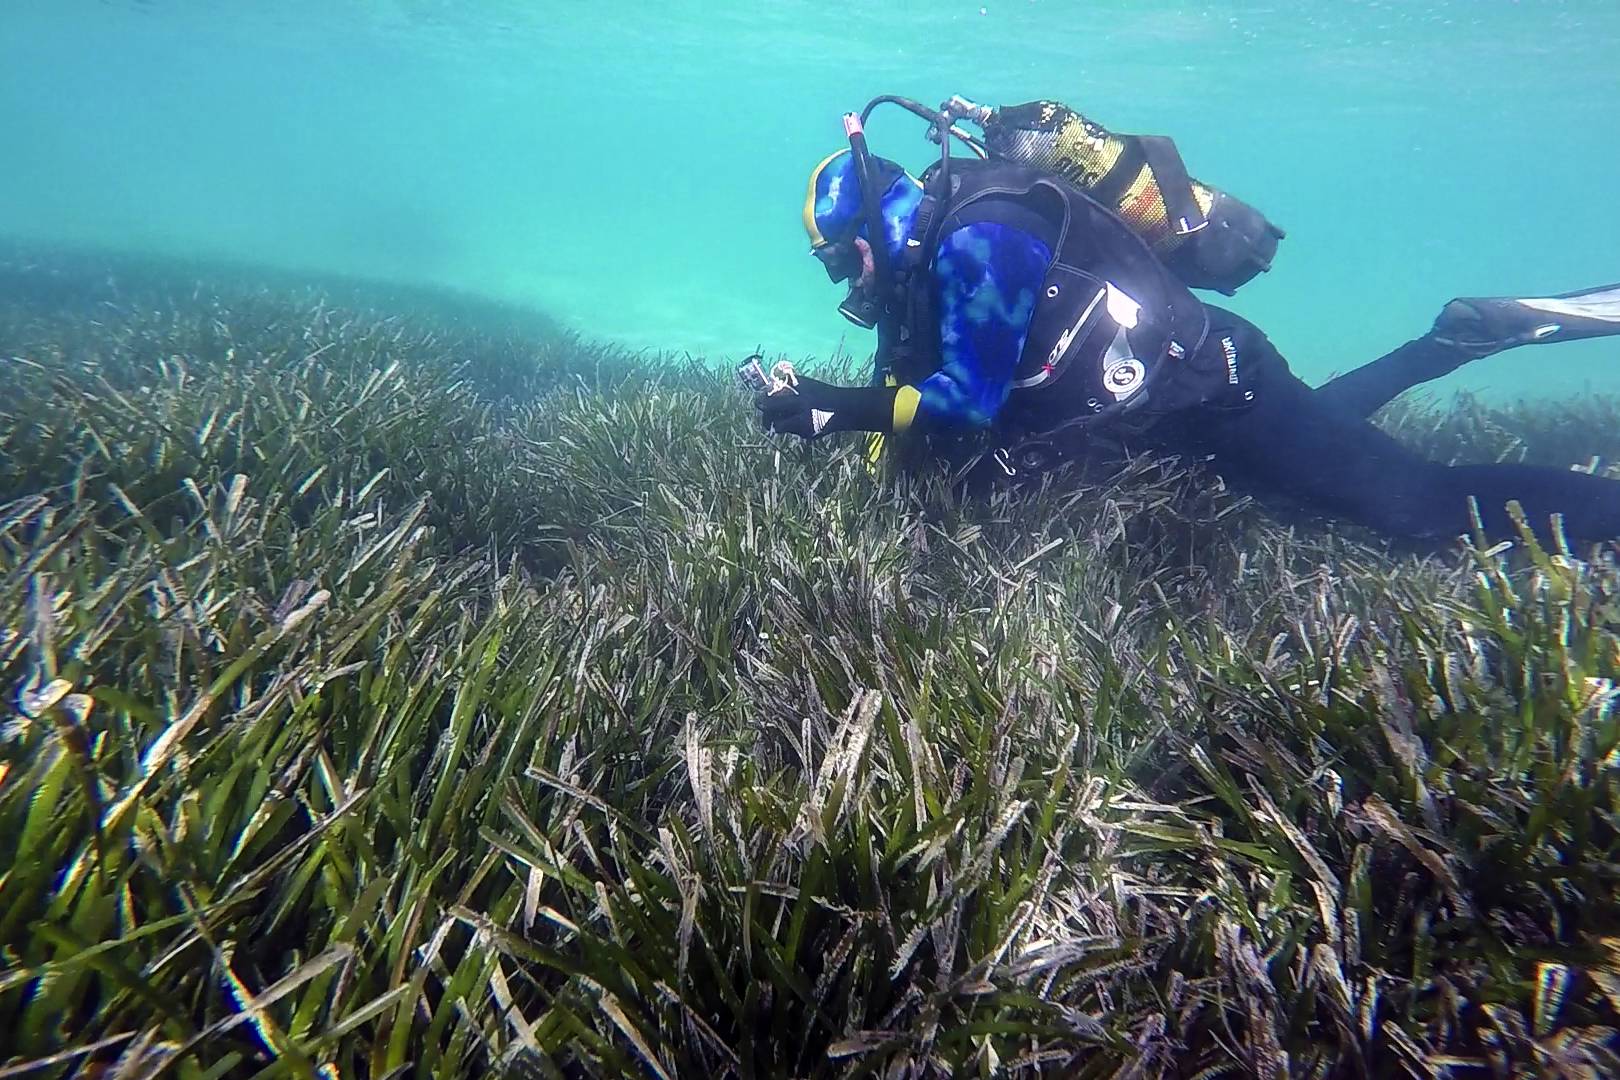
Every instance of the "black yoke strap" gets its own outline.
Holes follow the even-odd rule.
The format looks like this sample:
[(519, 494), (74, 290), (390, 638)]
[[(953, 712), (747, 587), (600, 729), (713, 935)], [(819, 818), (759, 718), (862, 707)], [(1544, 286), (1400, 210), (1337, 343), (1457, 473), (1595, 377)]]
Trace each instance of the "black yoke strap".
[(1183, 161), (1172, 139), (1162, 136), (1138, 136), (1137, 140), (1162, 197), (1170, 224), (1176, 235), (1187, 235), (1205, 227), (1208, 222), (1192, 190), (1192, 183)]
[(900, 257), (903, 271), (908, 275), (925, 265), (931, 256), (935, 225), (938, 218), (939, 201), (933, 194), (925, 193), (914, 214), (913, 221)]
[(943, 186), (930, 176), (925, 182), (924, 195), (914, 213), (911, 225), (893, 269), (891, 303), (895, 318), (887, 333), (880, 327), (877, 361), (878, 378), (908, 371), (920, 346), (917, 336), (927, 316), (926, 278), (948, 201), (948, 193), (942, 193)]
[(1121, 155), (1103, 177), (1092, 187), (1083, 189), (1091, 198), (1111, 209), (1117, 209), (1127, 190), (1137, 178), (1146, 159), (1140, 140), (1134, 137), (1127, 137), (1122, 140), (1124, 145)]

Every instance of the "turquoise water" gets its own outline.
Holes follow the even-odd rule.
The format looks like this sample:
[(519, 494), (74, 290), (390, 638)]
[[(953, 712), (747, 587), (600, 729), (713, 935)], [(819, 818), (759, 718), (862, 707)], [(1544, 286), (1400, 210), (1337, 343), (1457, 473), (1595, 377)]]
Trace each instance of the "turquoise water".
[[(799, 357), (827, 355), (849, 331), (833, 310), (841, 295), (807, 257), (798, 219), (807, 169), (842, 141), (838, 114), (883, 91), (937, 101), (955, 92), (993, 104), (1056, 96), (1120, 131), (1174, 134), (1194, 174), (1258, 206), (1290, 231), (1273, 272), (1247, 287), (1231, 305), (1262, 324), (1307, 379), (1352, 366), (1421, 331), (1451, 295), (1552, 292), (1620, 279), (1620, 4), (1610, 0), (1455, 0), (1199, 3), (1146, 2), (624, 3), (283, 0), (4, 0), (0, 24), (0, 232), (41, 242), (184, 254), (445, 285), (543, 307), (576, 328), (633, 344), (730, 358), (760, 345)], [(1530, 396), (1620, 389), (1620, 346), (1585, 342), (1490, 357), (1439, 385)], [(874, 123), (876, 150), (920, 166), (931, 150), (909, 116)]]

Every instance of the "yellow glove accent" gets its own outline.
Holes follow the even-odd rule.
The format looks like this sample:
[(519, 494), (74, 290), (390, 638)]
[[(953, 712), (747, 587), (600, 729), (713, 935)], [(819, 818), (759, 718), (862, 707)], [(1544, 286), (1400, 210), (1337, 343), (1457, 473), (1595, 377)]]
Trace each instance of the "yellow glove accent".
[(885, 436), (880, 433), (874, 433), (869, 436), (867, 444), (866, 464), (869, 472), (875, 474), (882, 457), (885, 447)]
[(920, 401), (921, 394), (915, 387), (907, 385), (899, 388), (894, 401), (893, 410), (892, 429), (896, 434), (906, 431), (913, 423)]
[[(886, 447), (886, 437), (881, 433), (874, 433), (869, 436), (867, 443), (867, 465), (868, 471), (875, 475), (879, 464)], [(884, 385), (890, 387), (898, 386), (898, 382), (894, 374), (887, 374), (884, 380)]]

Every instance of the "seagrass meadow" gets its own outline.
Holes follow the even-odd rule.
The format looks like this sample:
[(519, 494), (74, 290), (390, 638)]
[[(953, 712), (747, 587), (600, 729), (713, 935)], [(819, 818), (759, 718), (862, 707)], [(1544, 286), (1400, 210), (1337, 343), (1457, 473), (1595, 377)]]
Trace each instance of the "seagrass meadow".
[[(1142, 458), (1048, 489), (963, 501), (935, 476), (872, 476), (856, 446), (768, 442), (726, 377), (696, 363), (629, 353), (562, 333), (539, 317), (426, 293), (278, 279), (252, 271), (3, 249), (0, 282), (0, 1077), (239, 1077), (1603, 1076), (1620, 1074), (1620, 737), (1615, 553), (1533, 542), (1400, 550), (1344, 527), (1266, 510), (1180, 463)], [(1400, 406), (1381, 422), (1438, 458), (1530, 460), (1597, 469), (1620, 459), (1620, 402), (1589, 399), (1505, 408), (1468, 400)]]

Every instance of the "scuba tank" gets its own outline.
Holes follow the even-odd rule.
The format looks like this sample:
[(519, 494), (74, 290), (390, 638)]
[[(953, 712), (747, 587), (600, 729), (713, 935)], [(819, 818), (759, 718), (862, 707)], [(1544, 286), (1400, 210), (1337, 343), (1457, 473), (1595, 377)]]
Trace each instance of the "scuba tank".
[(1114, 211), (1186, 285), (1231, 295), (1260, 272), (1268, 271), (1284, 232), (1257, 210), (1222, 191), (1190, 177), (1170, 138), (1158, 136), (1116, 134), (1059, 102), (1041, 101), (993, 109), (956, 97), (944, 108), (949, 116), (974, 120), (984, 131), (983, 145), (989, 156), (1060, 176)]

